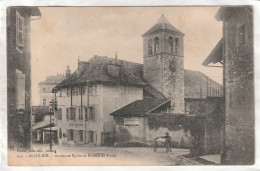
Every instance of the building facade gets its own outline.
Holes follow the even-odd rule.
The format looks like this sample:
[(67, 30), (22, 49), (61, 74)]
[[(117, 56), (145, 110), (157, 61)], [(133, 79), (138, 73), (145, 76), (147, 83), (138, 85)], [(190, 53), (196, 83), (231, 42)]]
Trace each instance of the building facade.
[(8, 147), (11, 148), (21, 146), (26, 147), (30, 147), (30, 131), (31, 91), (31, 66), (30, 61), (31, 61), (30, 38), (30, 28), (31, 16), (39, 18), (41, 14), (38, 8), (34, 7), (8, 7), (7, 10), (7, 93), (8, 137)]
[(39, 83), (38, 84), (38, 91), (40, 103), (39, 105), (48, 106), (49, 106), (51, 101), (54, 100), (54, 94), (52, 93), (52, 89), (59, 83), (66, 78), (65, 77), (63, 74), (58, 74), (55, 76), (50, 76), (46, 77), (46, 80)]
[(223, 36), (222, 38), (204, 62), (203, 65), (207, 65), (210, 63), (219, 63), (223, 64), (223, 68), (225, 107), (225, 126), (223, 134), (224, 137), (222, 154), (221, 158), (222, 164), (254, 164), (255, 144), (255, 140), (254, 97), (254, 63), (253, 56), (254, 58), (253, 41), (253, 8), (250, 6), (239, 7), (221, 7), (216, 15), (216, 19), (223, 22)]

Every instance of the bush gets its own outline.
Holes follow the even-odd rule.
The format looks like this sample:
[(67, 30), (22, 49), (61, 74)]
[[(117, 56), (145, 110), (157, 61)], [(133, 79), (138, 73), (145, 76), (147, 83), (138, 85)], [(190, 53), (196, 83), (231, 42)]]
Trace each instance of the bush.
[(126, 128), (122, 127), (119, 127), (117, 132), (116, 133), (116, 140), (119, 144), (119, 146), (123, 146), (124, 143), (128, 141), (130, 141), (131, 137), (130, 133), (129, 132)]

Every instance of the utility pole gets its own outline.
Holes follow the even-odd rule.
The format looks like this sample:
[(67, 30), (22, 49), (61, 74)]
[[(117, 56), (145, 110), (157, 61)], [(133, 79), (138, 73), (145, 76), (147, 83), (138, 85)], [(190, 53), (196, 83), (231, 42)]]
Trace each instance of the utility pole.
[(52, 105), (52, 112), (50, 112), (50, 151), (52, 151), (52, 137), (51, 130), (52, 132), (51, 127), (51, 116), (53, 112), (53, 103)]
[(56, 93), (57, 92), (56, 89), (53, 89), (53, 94), (54, 92), (55, 97), (54, 101), (49, 102), (51, 103), (50, 121), (50, 151), (52, 151), (52, 134), (51, 131), (52, 133), (51, 124), (52, 124), (51, 117), (52, 113), (54, 116), (54, 109), (56, 112), (57, 108)]

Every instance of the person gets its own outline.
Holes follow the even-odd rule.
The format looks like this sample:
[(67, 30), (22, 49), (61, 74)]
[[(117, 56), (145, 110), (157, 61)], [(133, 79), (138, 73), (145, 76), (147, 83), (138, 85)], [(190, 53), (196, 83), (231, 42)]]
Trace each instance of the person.
[(170, 152), (168, 151), (172, 152), (171, 149), (171, 139), (173, 138), (170, 137), (168, 132), (164, 133), (167, 135), (160, 138), (164, 138), (165, 140), (165, 142), (166, 152)]
[(158, 137), (156, 137), (152, 142), (153, 151), (156, 152), (158, 147), (158, 142), (156, 141), (160, 138)]

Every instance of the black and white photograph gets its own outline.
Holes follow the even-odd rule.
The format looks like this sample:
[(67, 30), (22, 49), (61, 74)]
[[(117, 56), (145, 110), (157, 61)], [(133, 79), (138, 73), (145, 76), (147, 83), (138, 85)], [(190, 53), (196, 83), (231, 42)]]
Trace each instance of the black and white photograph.
[(224, 5), (222, 6), (17, 6), (6, 7), (6, 32), (7, 128), (7, 158), (9, 166), (180, 166), (255, 165), (255, 103), (254, 58), (254, 7), (250, 5)]

